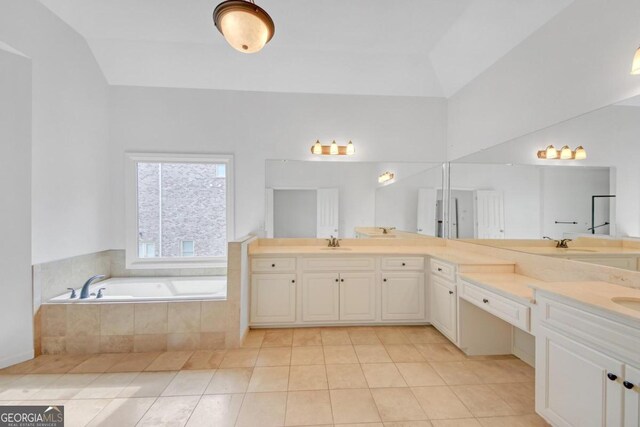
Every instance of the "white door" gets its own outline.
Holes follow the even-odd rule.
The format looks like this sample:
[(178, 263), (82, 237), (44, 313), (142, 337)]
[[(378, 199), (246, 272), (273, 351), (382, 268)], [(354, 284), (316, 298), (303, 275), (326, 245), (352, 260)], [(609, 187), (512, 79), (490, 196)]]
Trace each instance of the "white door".
[(452, 341), (456, 343), (457, 337), (457, 309), (456, 302), (455, 285), (432, 275), (431, 292), (431, 324)]
[(339, 306), (340, 290), (339, 273), (309, 273), (303, 274), (302, 283), (302, 321), (332, 321), (339, 320)]
[(336, 188), (331, 188), (327, 189), (317, 189), (317, 238), (329, 238), (330, 236), (339, 237), (339, 190)]
[(436, 212), (437, 190), (429, 188), (422, 188), (418, 190), (417, 219), (417, 233), (432, 236), (436, 236)]
[(295, 322), (296, 292), (296, 274), (253, 274), (251, 277), (251, 323), (274, 323)]
[(536, 337), (536, 410), (555, 426), (572, 427), (597, 427), (622, 426), (623, 399), (624, 387), (622, 386), (623, 364), (575, 341), (566, 336), (552, 331), (544, 326), (539, 326)]
[(376, 288), (375, 273), (340, 273), (340, 320), (375, 320), (376, 314)]
[(413, 320), (424, 319), (425, 315), (425, 296), (424, 273), (418, 272), (401, 272), (397, 273), (382, 274), (382, 320)]
[(499, 191), (477, 190), (475, 194), (476, 234), (474, 238), (485, 239), (504, 239), (504, 204), (503, 193)]
[(640, 426), (640, 369), (635, 368), (628, 365), (625, 368), (624, 388), (625, 386), (625, 404), (624, 402), (625, 411), (624, 426)]
[(265, 226), (264, 224), (266, 238), (274, 238), (274, 189), (268, 187), (265, 191)]

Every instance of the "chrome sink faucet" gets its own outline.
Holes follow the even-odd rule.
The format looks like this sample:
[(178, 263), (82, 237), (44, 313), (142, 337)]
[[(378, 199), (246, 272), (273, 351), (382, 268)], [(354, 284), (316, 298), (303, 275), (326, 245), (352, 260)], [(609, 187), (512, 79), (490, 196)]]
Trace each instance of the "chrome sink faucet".
[(566, 239), (556, 240), (546, 236), (543, 236), (543, 239), (547, 239), (555, 242), (556, 244), (556, 248), (569, 248), (567, 243), (572, 241), (572, 239)]
[(95, 275), (91, 277), (84, 283), (84, 284), (81, 290), (80, 295), (80, 299), (85, 299), (89, 298), (89, 286), (94, 282), (105, 278), (107, 276), (103, 275)]
[(328, 247), (332, 248), (336, 248), (340, 247), (340, 240), (334, 237), (335, 236), (330, 236), (330, 239), (327, 239), (328, 243)]

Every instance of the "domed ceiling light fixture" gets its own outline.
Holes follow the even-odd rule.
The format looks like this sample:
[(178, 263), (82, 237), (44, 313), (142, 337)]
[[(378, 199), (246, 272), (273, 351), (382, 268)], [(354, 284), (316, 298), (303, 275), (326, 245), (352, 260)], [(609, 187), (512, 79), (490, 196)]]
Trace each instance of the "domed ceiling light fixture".
[(273, 36), (275, 31), (275, 26), (273, 20), (265, 10), (256, 5), (253, 0), (226, 0), (216, 6), (213, 13), (213, 20), (216, 27), (232, 47), (237, 50), (244, 53), (254, 53), (260, 51)]
[(632, 66), (631, 75), (640, 75), (640, 46), (636, 51), (633, 59)]

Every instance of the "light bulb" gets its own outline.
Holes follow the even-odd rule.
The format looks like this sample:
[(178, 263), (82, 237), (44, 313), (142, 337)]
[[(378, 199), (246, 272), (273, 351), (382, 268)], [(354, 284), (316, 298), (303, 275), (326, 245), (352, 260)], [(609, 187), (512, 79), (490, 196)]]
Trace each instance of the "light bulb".
[(349, 141), (349, 142), (346, 147), (346, 155), (351, 155), (355, 154), (355, 148), (352, 142), (353, 141)]
[(560, 155), (560, 159), (565, 160), (572, 159), (573, 157), (573, 153), (571, 149), (566, 145), (562, 147)]
[(633, 60), (632, 64), (631, 75), (640, 75), (640, 46), (636, 51)]
[(585, 149), (581, 146), (578, 146), (575, 151), (575, 156), (573, 157), (577, 160), (582, 160), (587, 158), (587, 154)]
[(334, 140), (331, 145), (330, 148), (330, 154), (333, 155), (338, 155), (339, 153), (339, 149), (337, 144), (335, 140)]

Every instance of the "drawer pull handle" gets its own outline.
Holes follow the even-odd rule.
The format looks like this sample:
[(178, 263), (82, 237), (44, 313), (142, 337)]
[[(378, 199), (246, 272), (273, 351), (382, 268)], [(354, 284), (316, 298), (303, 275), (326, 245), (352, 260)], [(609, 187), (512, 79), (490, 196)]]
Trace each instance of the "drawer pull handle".
[(275, 264), (271, 264), (271, 267), (275, 267), (276, 265)]
[(618, 376), (612, 373), (608, 373), (607, 376), (609, 380), (614, 381), (618, 378)]
[(449, 294), (452, 295), (455, 293), (451, 290), (449, 290)]
[(484, 304), (489, 303), (489, 300), (485, 298), (483, 299), (483, 303), (486, 303)]
[(442, 272), (442, 268), (438, 267), (437, 270), (437, 271)]
[(406, 263), (404, 262), (402, 262), (402, 266), (406, 266)]
[(634, 384), (630, 382), (626, 381), (623, 382), (624, 387), (630, 390), (634, 388)]

